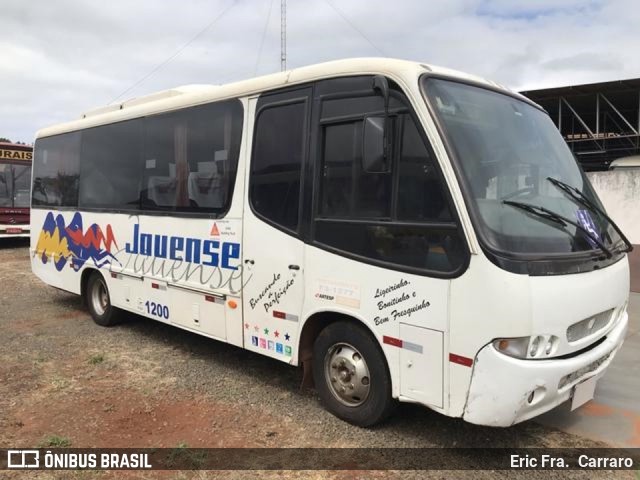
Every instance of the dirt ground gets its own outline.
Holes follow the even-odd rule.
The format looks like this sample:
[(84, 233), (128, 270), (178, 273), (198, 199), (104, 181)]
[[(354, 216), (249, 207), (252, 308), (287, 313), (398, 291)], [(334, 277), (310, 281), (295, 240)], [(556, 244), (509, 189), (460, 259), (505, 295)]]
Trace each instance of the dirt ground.
[[(246, 351), (133, 315), (116, 328), (102, 328), (92, 322), (79, 297), (49, 288), (30, 272), (28, 242), (0, 241), (0, 440), (0, 448), (64, 446), (79, 447), (384, 447), (600, 447), (604, 445), (529, 422), (506, 429), (481, 428), (413, 405), (401, 405), (388, 423), (369, 431), (348, 425), (323, 410), (313, 391), (300, 391), (300, 370)], [(365, 478), (395, 476), (403, 478), (510, 478), (517, 476), (548, 478), (636, 478), (633, 472), (582, 472), (181, 472), (30, 472), (39, 478), (166, 478), (170, 479), (203, 478)], [(0, 472), (1, 478), (28, 478), (21, 472)]]

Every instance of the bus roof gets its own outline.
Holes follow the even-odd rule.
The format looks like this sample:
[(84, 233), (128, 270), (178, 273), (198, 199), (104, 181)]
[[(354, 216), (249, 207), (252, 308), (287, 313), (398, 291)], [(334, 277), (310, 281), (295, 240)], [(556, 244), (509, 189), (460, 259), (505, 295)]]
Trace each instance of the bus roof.
[[(373, 74), (384, 74), (401, 83), (412, 82), (419, 74), (428, 72), (434, 74), (481, 84), (510, 93), (514, 96), (514, 92), (501, 85), (476, 76), (441, 67), (403, 60), (384, 58), (354, 58), (327, 62), (298, 68), (223, 85), (189, 85), (166, 90), (149, 95), (102, 107), (83, 114), (81, 119), (47, 127), (38, 131), (35, 138), (44, 137), (154, 114), (209, 102), (252, 95), (278, 88), (339, 76)], [(531, 102), (523, 97), (525, 101)]]
[(33, 150), (33, 145), (19, 144), (8, 142), (0, 142), (0, 148), (6, 149), (27, 150)]

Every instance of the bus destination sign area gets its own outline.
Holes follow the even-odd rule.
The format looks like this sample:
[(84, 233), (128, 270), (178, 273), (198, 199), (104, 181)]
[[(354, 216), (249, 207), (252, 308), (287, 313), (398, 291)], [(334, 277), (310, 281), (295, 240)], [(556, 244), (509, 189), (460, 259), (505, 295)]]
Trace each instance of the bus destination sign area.
[(0, 160), (18, 160), (31, 161), (33, 157), (32, 151), (24, 151), (20, 150), (8, 149), (0, 147)]

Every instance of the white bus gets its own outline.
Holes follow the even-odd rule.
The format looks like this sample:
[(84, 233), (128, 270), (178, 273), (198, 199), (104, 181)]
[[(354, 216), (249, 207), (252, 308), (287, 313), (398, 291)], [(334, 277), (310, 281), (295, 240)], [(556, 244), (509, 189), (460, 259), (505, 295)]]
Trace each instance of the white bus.
[[(482, 425), (507, 426), (534, 417), (573, 397), (574, 407), (590, 398), (596, 383), (620, 347), (626, 332), (629, 272), (625, 254), (632, 247), (602, 209), (598, 198), (547, 114), (531, 101), (494, 83), (438, 67), (390, 59), (358, 59), (325, 63), (222, 86), (185, 86), (87, 113), (81, 119), (39, 131), (34, 156), (31, 247), (33, 272), (45, 283), (84, 296), (93, 319), (104, 327), (115, 323), (123, 309), (294, 365), (303, 365), (305, 380), (312, 380), (327, 410), (355, 425), (370, 426), (387, 417), (397, 400), (422, 404), (444, 414)], [(47, 195), (36, 195), (37, 185), (48, 185)]]

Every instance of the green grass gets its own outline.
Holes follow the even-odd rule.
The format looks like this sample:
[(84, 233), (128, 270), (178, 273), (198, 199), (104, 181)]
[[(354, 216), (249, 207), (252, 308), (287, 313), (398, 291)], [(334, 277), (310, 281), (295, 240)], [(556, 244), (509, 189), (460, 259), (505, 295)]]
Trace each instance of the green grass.
[(88, 362), (92, 365), (97, 365), (103, 363), (105, 359), (103, 354), (96, 354), (91, 356), (90, 355)]
[(66, 437), (55, 435), (48, 435), (42, 439), (38, 445), (38, 448), (53, 447), (61, 448), (63, 447), (67, 447), (71, 446), (71, 441)]

